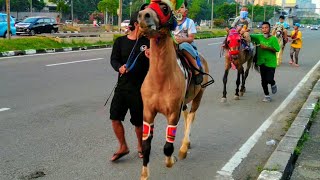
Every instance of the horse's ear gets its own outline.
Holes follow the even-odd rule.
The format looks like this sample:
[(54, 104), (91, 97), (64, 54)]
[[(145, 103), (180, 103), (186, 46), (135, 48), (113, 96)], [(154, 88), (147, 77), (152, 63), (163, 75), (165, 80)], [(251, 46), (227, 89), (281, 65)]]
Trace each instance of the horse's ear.
[(175, 9), (175, 10), (179, 9), (184, 2), (184, 0), (170, 0), (172, 4), (172, 5)]
[(146, 3), (141, 6), (139, 11), (141, 11), (145, 9), (145, 8), (150, 4)]

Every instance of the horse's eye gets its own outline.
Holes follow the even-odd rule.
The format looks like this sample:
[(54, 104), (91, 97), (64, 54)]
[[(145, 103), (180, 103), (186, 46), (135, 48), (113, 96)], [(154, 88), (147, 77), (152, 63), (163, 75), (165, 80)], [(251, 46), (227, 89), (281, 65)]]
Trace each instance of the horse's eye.
[(169, 13), (169, 9), (167, 5), (165, 4), (161, 4), (161, 8), (163, 13), (165, 14), (163, 15), (168, 15)]
[(230, 44), (230, 41), (227, 41), (227, 44)]
[(237, 42), (240, 43), (240, 40), (238, 38)]

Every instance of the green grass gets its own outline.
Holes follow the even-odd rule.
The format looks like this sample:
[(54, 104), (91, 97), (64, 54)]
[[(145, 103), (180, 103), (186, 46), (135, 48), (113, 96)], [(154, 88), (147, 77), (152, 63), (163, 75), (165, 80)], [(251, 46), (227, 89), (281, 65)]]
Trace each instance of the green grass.
[(60, 42), (54, 39), (55, 38), (43, 37), (25, 37), (23, 38), (18, 38), (9, 40), (7, 39), (0, 39), (0, 52), (11, 51), (17, 50), (38, 49), (51, 49), (56, 48), (71, 47), (88, 46), (93, 45), (112, 44), (112, 42), (102, 42), (100, 41), (93, 44), (87, 43), (83, 41), (78, 43), (72, 41), (72, 43), (66, 43)]
[(304, 146), (304, 143), (310, 139), (310, 136), (308, 132), (305, 132), (301, 138), (298, 142), (298, 144), (296, 148), (295, 147), (294, 152), (296, 155), (300, 155), (302, 150)]

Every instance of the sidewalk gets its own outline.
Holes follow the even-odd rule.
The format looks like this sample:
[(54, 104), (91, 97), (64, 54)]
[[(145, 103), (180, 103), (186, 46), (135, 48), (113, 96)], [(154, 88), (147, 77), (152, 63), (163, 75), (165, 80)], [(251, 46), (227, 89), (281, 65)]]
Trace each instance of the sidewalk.
[(292, 180), (320, 180), (320, 111), (314, 114), (319, 109), (320, 91), (320, 78), (314, 86), (306, 101), (300, 110), (288, 131), (279, 143), (277, 147), (268, 160), (258, 178), (258, 180), (277, 180), (288, 179), (291, 177)]
[(312, 125), (310, 129), (309, 136), (309, 138), (305, 143), (301, 153), (295, 165), (295, 168), (291, 177), (291, 180), (319, 180), (320, 178), (320, 112), (319, 110), (315, 119), (313, 119)]

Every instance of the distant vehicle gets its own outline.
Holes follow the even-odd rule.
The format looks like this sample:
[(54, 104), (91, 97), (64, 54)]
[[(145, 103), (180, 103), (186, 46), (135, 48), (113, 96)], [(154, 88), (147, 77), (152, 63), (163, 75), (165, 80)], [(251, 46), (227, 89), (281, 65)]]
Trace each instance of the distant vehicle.
[(262, 22), (259, 22), (257, 26), (257, 28), (262, 28)]
[[(7, 14), (0, 13), (0, 37), (6, 38), (8, 33), (8, 29)], [(11, 35), (15, 35), (16, 33), (15, 21), (14, 20), (11, 16), (10, 18), (10, 33)]]
[(72, 20), (65, 20), (65, 24), (72, 24)]
[(121, 23), (121, 27), (125, 27), (125, 28), (129, 26), (130, 20), (125, 20)]
[(315, 26), (311, 26), (310, 29), (311, 30), (318, 30), (318, 27), (314, 25)]
[(40, 16), (42, 17), (30, 17), (25, 19), (21, 22), (17, 24), (16, 23), (17, 35), (25, 34), (28, 34), (33, 36), (38, 33), (56, 33), (58, 30), (58, 26), (54, 18), (44, 17)]
[(310, 28), (312, 26), (308, 25), (307, 28)]

